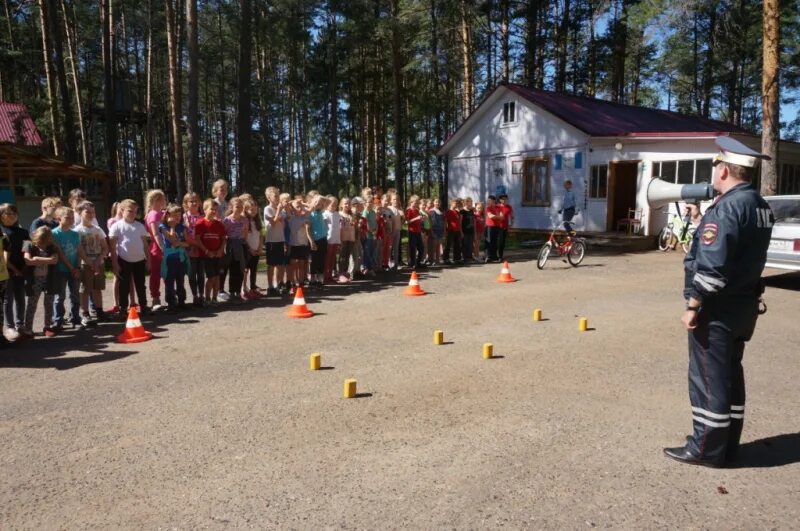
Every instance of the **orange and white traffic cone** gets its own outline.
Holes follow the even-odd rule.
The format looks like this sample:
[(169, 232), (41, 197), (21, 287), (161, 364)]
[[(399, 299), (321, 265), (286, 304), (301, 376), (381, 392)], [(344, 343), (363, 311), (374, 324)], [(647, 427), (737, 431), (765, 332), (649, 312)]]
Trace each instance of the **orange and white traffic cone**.
[(408, 285), (404, 290), (403, 294), (407, 296), (419, 296), (426, 295), (426, 293), (421, 287), (419, 283), (418, 277), (416, 272), (412, 272), (412, 274)]
[(307, 308), (302, 287), (297, 287), (294, 300), (292, 305), (287, 312), (287, 316), (291, 318), (309, 318), (315, 314)]
[(506, 260), (503, 264), (500, 275), (496, 279), (497, 282), (505, 283), (516, 282), (516, 280), (511, 275), (508, 262)]
[(134, 343), (143, 342), (152, 339), (153, 335), (145, 330), (139, 318), (137, 307), (133, 306), (129, 311), (124, 332), (117, 337), (117, 341), (121, 343)]

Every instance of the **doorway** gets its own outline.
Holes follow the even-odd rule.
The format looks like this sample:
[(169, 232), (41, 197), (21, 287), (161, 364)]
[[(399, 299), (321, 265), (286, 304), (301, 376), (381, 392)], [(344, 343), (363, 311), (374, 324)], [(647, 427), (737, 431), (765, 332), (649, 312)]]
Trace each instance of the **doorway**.
[(628, 217), (629, 209), (636, 209), (638, 165), (640, 161), (609, 162), (607, 213), (607, 231), (615, 230), (617, 221)]

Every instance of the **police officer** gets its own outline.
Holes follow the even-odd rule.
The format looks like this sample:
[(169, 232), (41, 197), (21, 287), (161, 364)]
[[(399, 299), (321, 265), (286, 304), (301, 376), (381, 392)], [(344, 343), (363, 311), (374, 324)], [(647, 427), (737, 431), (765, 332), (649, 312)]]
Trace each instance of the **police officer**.
[(735, 458), (742, 430), (745, 407), (745, 388), (742, 361), (745, 344), (752, 336), (758, 316), (763, 285), (761, 279), (774, 220), (770, 208), (749, 180), (760, 160), (769, 158), (728, 137), (720, 137), (716, 142), (720, 150), (714, 161), (712, 184), (718, 196), (703, 217), (684, 262), (686, 308), (681, 320), (688, 330), (689, 350), (689, 395), (692, 408), (693, 434), (687, 438), (685, 446), (663, 449), (668, 457), (689, 464), (718, 467)]

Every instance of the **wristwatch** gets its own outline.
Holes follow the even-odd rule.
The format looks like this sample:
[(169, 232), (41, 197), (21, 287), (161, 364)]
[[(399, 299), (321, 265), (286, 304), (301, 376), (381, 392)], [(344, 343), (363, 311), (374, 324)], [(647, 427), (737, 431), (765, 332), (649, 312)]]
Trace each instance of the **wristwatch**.
[(691, 306), (688, 304), (687, 303), (685, 307), (686, 311), (693, 311), (698, 312), (701, 308), (701, 306)]

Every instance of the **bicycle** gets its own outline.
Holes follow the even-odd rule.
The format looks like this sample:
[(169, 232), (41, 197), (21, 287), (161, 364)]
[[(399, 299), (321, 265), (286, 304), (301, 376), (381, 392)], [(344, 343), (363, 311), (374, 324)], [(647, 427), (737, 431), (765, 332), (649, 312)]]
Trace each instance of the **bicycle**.
[[(658, 239), (658, 249), (665, 252), (669, 249), (675, 249), (679, 243), (684, 253), (688, 253), (693, 239), (696, 228), (691, 223), (689, 209), (683, 219), (678, 214), (674, 214), (669, 223), (660, 231)], [(676, 202), (676, 208), (679, 212), (678, 204)]]
[(537, 260), (537, 266), (539, 270), (543, 269), (551, 253), (554, 251), (558, 253), (559, 257), (565, 256), (570, 265), (576, 267), (581, 263), (585, 256), (587, 247), (586, 240), (581, 237), (577, 237), (575, 231), (567, 231), (565, 226), (566, 239), (559, 242), (556, 236), (556, 232), (565, 225), (563, 222), (555, 224), (546, 242), (542, 247), (539, 252)]

